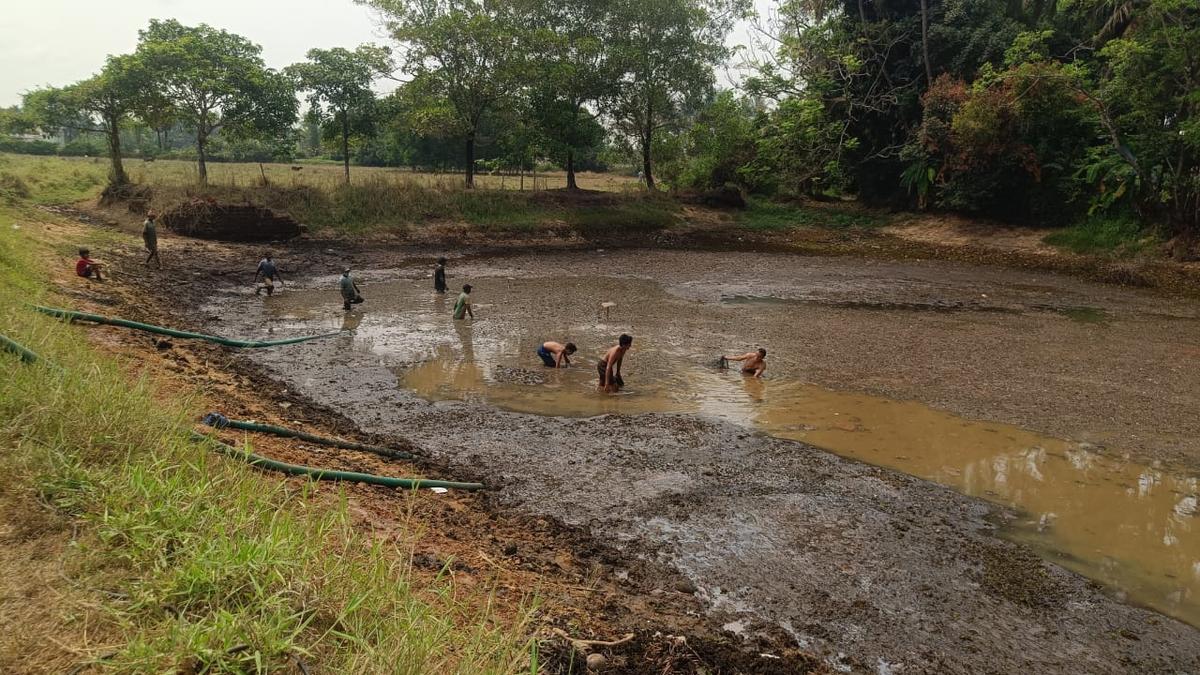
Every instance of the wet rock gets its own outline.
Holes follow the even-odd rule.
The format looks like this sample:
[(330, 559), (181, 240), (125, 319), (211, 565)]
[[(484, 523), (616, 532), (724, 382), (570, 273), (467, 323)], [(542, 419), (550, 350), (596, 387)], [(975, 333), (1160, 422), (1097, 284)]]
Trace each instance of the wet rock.
[(675, 590), (681, 593), (690, 594), (695, 594), (698, 590), (697, 586), (690, 580), (685, 578), (686, 579), (681, 579), (675, 582), (674, 587)]
[(586, 660), (587, 668), (591, 671), (599, 671), (606, 665), (607, 659), (604, 655), (596, 653), (588, 655)]

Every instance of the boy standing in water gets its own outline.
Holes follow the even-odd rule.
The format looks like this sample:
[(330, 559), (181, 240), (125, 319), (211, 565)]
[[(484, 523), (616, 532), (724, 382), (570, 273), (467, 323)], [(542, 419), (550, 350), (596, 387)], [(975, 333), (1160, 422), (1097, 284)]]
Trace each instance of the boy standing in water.
[(144, 264), (148, 265), (152, 259), (156, 261), (158, 268), (162, 267), (161, 260), (159, 256), (157, 240), (156, 219), (156, 213), (152, 210), (147, 213), (146, 221), (144, 221), (142, 234), (145, 248), (149, 254)]
[(349, 311), (353, 304), (360, 304), (364, 301), (356, 284), (351, 276), (351, 269), (346, 267), (340, 280), (340, 289), (344, 302), (344, 310)]
[(462, 292), (455, 303), (452, 317), (456, 320), (460, 320), (464, 319), (464, 315), (469, 315), (472, 320), (474, 319), (473, 313), (470, 302), (470, 294), (472, 290), (472, 286), (468, 284), (463, 286)]
[(546, 367), (553, 368), (562, 368), (570, 366), (569, 356), (577, 351), (576, 347), (573, 343), (569, 342), (564, 345), (553, 341), (547, 341), (542, 344), (537, 353)]
[(438, 257), (434, 273), (434, 282), (435, 292), (439, 293), (445, 293), (447, 289), (446, 278), (446, 272), (445, 268), (446, 262), (446, 257)]
[(756, 351), (740, 355), (727, 355), (722, 357), (722, 365), (729, 361), (737, 361), (742, 363), (741, 368), (741, 372), (746, 375), (752, 375), (756, 378), (761, 378), (766, 368), (765, 357), (767, 353), (765, 349), (760, 348)]
[(258, 265), (255, 276), (256, 292), (257, 296), (263, 288), (256, 285), (260, 276), (264, 282), (264, 286), (269, 297), (273, 294), (274, 282), (278, 279), (282, 285), (282, 279), (273, 260), (270, 252), (267, 252)]
[(625, 333), (619, 337), (618, 345), (609, 349), (604, 356), (597, 364), (597, 369), (599, 377), (599, 390), (608, 393), (617, 393), (624, 384), (621, 374), (621, 367), (624, 356), (632, 344), (633, 338)]

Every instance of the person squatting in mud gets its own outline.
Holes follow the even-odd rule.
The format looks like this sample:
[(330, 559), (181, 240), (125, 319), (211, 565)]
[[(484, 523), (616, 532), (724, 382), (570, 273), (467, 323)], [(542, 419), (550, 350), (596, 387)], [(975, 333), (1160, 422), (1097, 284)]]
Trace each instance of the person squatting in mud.
[(724, 369), (728, 367), (728, 362), (733, 361), (741, 362), (741, 372), (745, 375), (752, 375), (756, 378), (761, 378), (766, 368), (765, 359), (767, 352), (764, 348), (759, 348), (756, 352), (751, 352), (740, 355), (726, 355), (721, 357), (721, 365)]
[(157, 261), (157, 265), (161, 270), (162, 264), (159, 255), (158, 246), (156, 220), (157, 214), (152, 210), (147, 213), (143, 226), (142, 236), (145, 248), (148, 254), (144, 264), (148, 265), (153, 260)]
[(78, 276), (88, 278), (93, 278), (99, 281), (103, 281), (101, 272), (104, 267), (103, 263), (90, 258), (90, 251), (86, 248), (79, 248), (79, 258), (76, 262), (75, 270)]
[(344, 269), (343, 274), (340, 280), (340, 290), (343, 300), (344, 310), (349, 312), (354, 304), (362, 304), (364, 300), (359, 289), (351, 276), (351, 269), (348, 267)]
[[(259, 263), (256, 272), (254, 282), (256, 287), (255, 292), (257, 296), (265, 288), (268, 296), (272, 296), (274, 289), (274, 284), (277, 279), (282, 286), (283, 281), (269, 251)], [(263, 282), (262, 286), (257, 285), (260, 278)]]
[(570, 365), (569, 356), (577, 351), (576, 345), (572, 342), (568, 342), (564, 345), (553, 341), (547, 341), (540, 346), (537, 353), (546, 367), (551, 368), (564, 368)]
[(631, 346), (633, 339), (629, 334), (622, 334), (619, 338), (618, 345), (609, 349), (604, 356), (597, 364), (597, 370), (599, 378), (599, 384), (598, 389), (606, 393), (616, 393), (625, 385), (621, 375), (621, 368), (624, 356)]

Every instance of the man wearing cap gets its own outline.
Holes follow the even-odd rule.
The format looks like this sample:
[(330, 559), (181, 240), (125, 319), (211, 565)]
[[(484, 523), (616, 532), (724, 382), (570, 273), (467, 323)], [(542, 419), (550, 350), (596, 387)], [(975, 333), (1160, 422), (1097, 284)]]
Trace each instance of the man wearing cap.
[(351, 269), (348, 267), (344, 269), (343, 274), (340, 280), (340, 288), (344, 303), (344, 310), (349, 311), (353, 304), (360, 304), (364, 301), (356, 284), (351, 276)]
[(144, 222), (142, 235), (145, 247), (148, 252), (148, 256), (144, 264), (149, 264), (152, 259), (156, 261), (159, 268), (163, 267), (159, 256), (157, 240), (156, 220), (157, 214), (151, 209), (147, 214), (146, 219)]

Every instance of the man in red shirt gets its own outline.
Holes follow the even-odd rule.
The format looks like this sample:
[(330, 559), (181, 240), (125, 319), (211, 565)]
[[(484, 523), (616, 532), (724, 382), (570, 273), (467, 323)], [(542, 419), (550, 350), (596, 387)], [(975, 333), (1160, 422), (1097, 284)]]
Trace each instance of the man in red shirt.
[(79, 251), (80, 260), (77, 260), (75, 269), (78, 276), (88, 278), (94, 278), (98, 281), (103, 281), (101, 271), (104, 265), (99, 262), (94, 260), (89, 257), (89, 250), (82, 247)]

